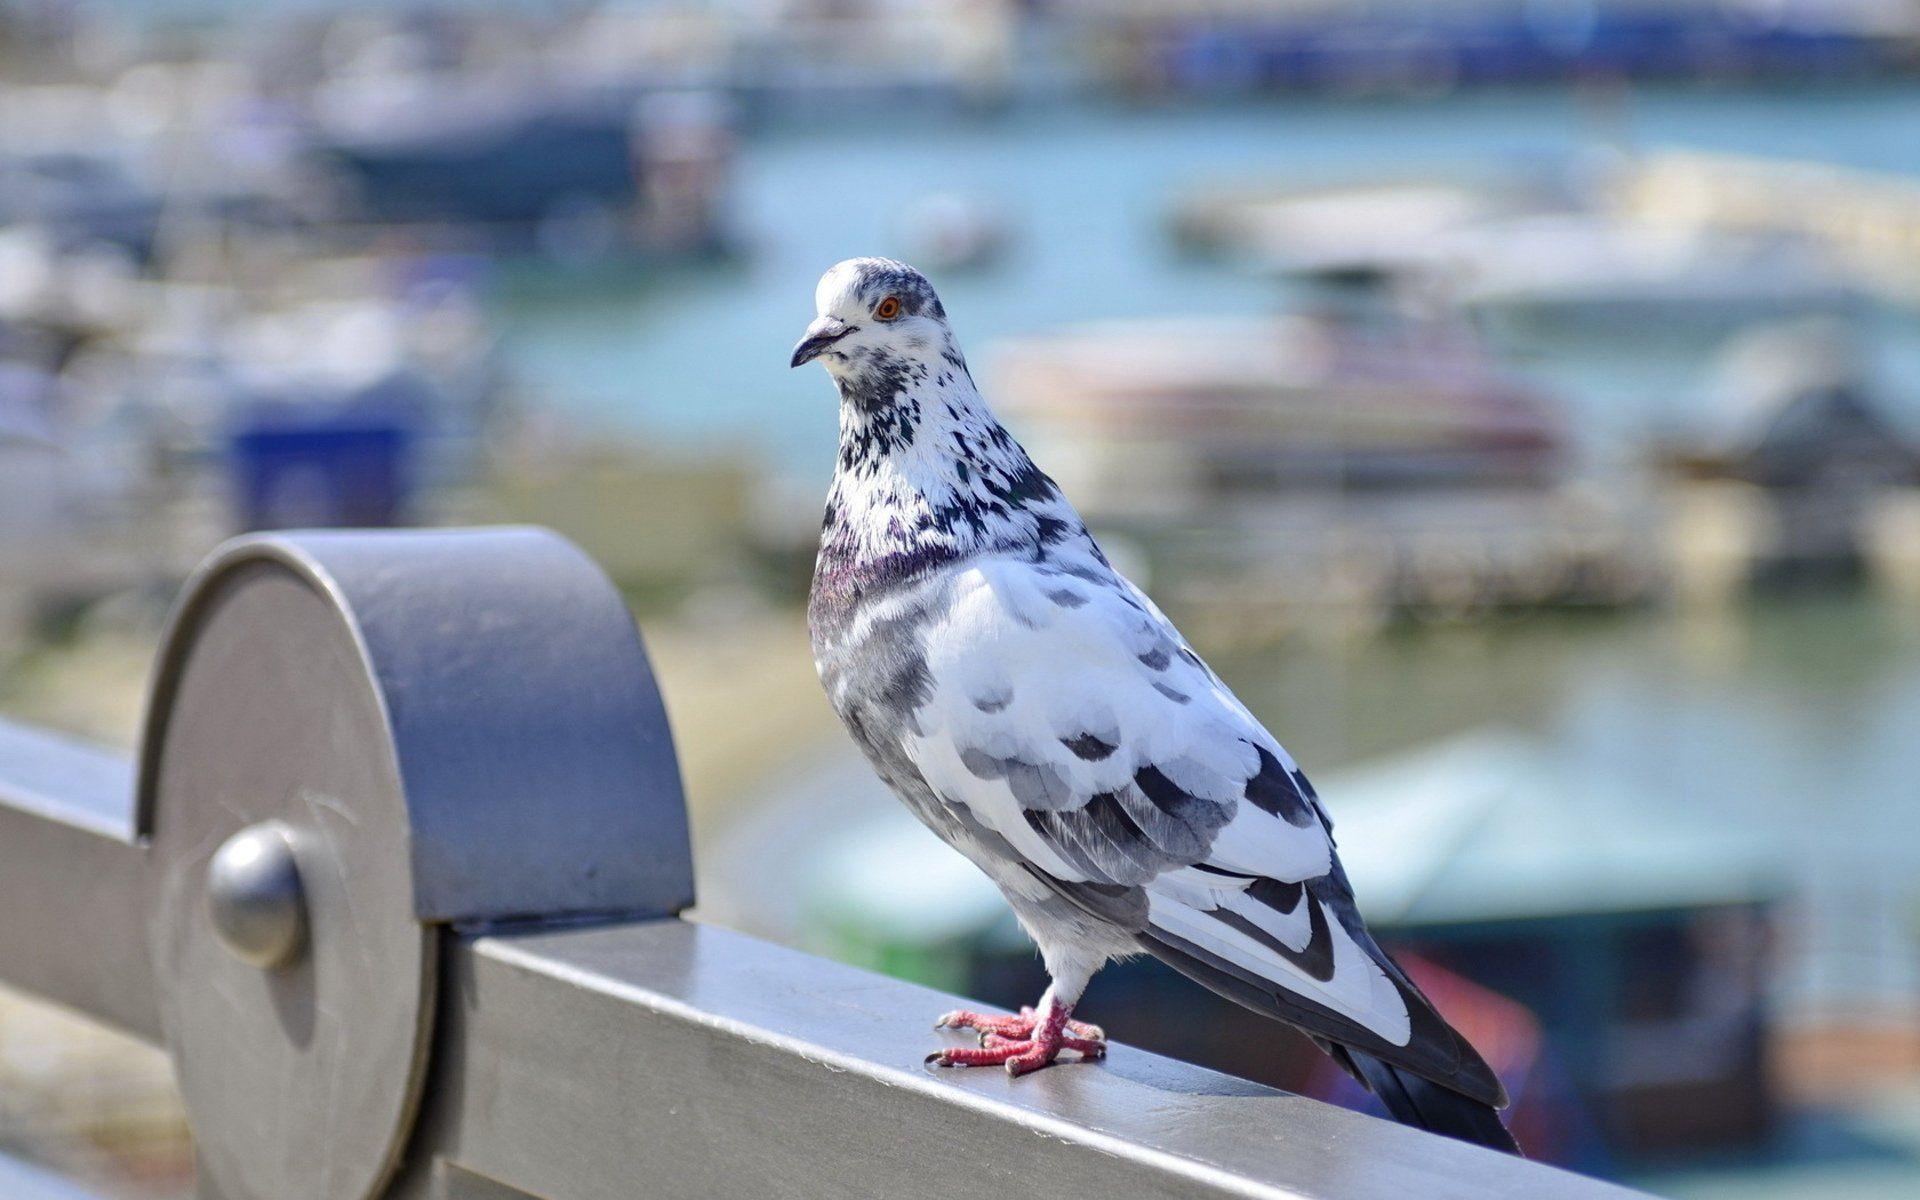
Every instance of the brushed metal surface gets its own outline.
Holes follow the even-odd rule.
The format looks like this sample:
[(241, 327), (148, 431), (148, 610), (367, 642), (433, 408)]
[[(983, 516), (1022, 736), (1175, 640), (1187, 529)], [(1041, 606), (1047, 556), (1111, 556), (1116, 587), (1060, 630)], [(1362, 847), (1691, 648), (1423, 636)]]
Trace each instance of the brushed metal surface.
[(397, 1196), (432, 1197), (432, 1164), (448, 1163), (544, 1200), (863, 1196), (1003, 1200), (1013, 1195), (1079, 1198), (1321, 1197), (1330, 1200), (1549, 1200), (1626, 1200), (1633, 1192), (1117, 1045), (1105, 1064), (1068, 1065), (1016, 1081), (1000, 1071), (935, 1071), (921, 1060), (942, 1038), (931, 1022), (962, 1000), (704, 925), (675, 920), (450, 942), (428, 1103)]
[(0, 981), (75, 1009), (153, 1042), (160, 1038), (159, 1018), (146, 937), (149, 903), (144, 855), (135, 838), (132, 766), (126, 759), (54, 734), (0, 720)]

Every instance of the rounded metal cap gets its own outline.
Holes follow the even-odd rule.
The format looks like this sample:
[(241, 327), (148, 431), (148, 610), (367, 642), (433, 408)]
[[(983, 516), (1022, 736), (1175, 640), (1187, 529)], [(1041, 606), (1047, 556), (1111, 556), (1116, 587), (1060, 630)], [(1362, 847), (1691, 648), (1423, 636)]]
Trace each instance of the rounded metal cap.
[(231, 1200), (366, 1200), (386, 1194), (417, 1118), (436, 1012), (439, 927), (447, 922), (677, 911), (692, 899), (684, 804), (663, 711), (635, 627), (616, 590), (577, 548), (542, 530), (315, 532), (249, 537), (223, 547), (187, 585), (157, 662), (140, 768), (136, 819), (152, 853), (153, 912), (149, 932), (161, 1023), (193, 1129), (203, 1189)]
[(304, 900), (292, 836), (286, 826), (271, 821), (244, 828), (228, 839), (214, 854), (208, 866), (206, 893), (209, 914), (221, 943), (240, 960), (265, 971), (289, 965), (301, 947), (305, 930)]

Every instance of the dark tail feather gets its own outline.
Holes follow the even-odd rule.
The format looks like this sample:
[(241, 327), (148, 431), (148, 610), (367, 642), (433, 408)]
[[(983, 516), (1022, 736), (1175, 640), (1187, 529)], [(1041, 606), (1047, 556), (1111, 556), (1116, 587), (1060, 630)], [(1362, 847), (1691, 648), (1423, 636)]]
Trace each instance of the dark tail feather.
[(1515, 1155), (1522, 1152), (1493, 1107), (1394, 1066), (1373, 1055), (1353, 1047), (1342, 1047), (1357, 1073), (1398, 1122)]

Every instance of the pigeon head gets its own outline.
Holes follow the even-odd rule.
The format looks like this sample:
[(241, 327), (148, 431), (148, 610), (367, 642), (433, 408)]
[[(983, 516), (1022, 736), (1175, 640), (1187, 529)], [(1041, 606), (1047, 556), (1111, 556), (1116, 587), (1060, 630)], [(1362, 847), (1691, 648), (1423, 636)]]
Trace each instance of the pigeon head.
[(839, 262), (822, 277), (815, 296), (818, 316), (792, 354), (793, 365), (819, 360), (840, 391), (840, 438), (816, 570), (816, 601), (837, 604), (888, 578), (903, 577), (989, 546), (1038, 552), (1075, 540), (1099, 555), (1070, 506), (996, 417), (978, 390), (949, 328), (944, 308), (925, 276), (910, 266), (888, 259), (862, 258)]
[(955, 347), (944, 309), (930, 282), (915, 267), (885, 258), (854, 258), (836, 264), (821, 278), (816, 291), (816, 317), (792, 353), (792, 367), (819, 360), (838, 384), (844, 398), (864, 407), (885, 403), (901, 390), (942, 373), (964, 373), (964, 363)]

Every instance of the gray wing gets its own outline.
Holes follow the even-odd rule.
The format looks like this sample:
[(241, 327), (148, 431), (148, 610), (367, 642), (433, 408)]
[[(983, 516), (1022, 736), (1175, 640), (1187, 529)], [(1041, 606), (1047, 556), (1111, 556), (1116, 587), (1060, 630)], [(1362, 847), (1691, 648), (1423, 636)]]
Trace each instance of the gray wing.
[(925, 691), (906, 736), (905, 751), (935, 794), (965, 820), (994, 831), (1046, 887), (1133, 935), (1139, 945), (1215, 990), (1321, 1037), (1361, 1048), (1467, 1093), (1500, 1103), (1500, 1084), (1373, 941), (1360, 920), (1318, 799), (1288, 754), (1228, 691), (1138, 590), (1101, 567), (1070, 572), (1022, 561), (996, 559), (956, 576), (946, 609), (924, 629)]

